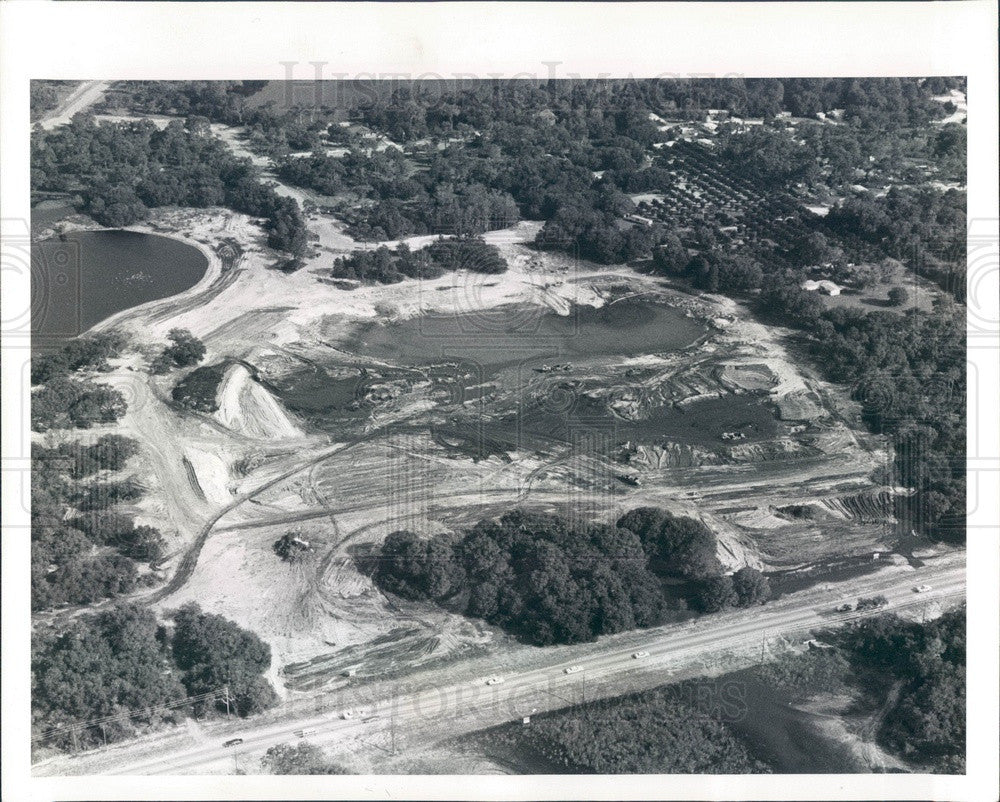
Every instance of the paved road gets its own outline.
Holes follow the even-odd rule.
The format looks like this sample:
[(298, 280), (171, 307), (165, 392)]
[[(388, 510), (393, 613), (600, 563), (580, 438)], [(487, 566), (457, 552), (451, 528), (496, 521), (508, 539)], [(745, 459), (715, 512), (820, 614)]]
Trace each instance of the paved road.
[[(64, 768), (75, 773), (97, 772), (119, 774), (181, 774), (228, 770), (234, 757), (255, 761), (271, 745), (296, 740), (296, 731), (309, 730), (308, 740), (319, 745), (363, 741), (387, 749), (391, 724), (393, 737), (436, 740), (512, 720), (532, 712), (561, 708), (578, 700), (577, 691), (585, 682), (592, 692), (587, 697), (618, 695), (705, 672), (712, 655), (742, 649), (752, 654), (763, 639), (802, 637), (806, 631), (881, 612), (833, 614), (832, 609), (845, 598), (845, 587), (834, 585), (783, 599), (753, 611), (736, 611), (697, 620), (694, 624), (669, 626), (603, 638), (596, 644), (533, 651), (533, 666), (505, 676), (499, 685), (487, 686), (481, 667), (455, 667), (448, 672), (449, 683), (420, 682), (419, 673), (404, 681), (410, 683), (373, 700), (361, 689), (343, 692), (338, 708), (318, 714), (315, 709), (265, 724), (219, 725), (204, 743), (161, 748), (139, 756), (125, 744), (98, 755), (83, 755)], [(964, 555), (957, 554), (919, 569), (866, 578), (872, 593), (884, 593), (893, 611), (933, 603), (956, 603), (965, 593)], [(228, 749), (222, 742), (240, 736), (244, 742)], [(920, 583), (933, 586), (929, 592), (917, 593), (913, 588)], [(360, 711), (350, 719), (341, 718), (342, 711), (353, 708)], [(59, 769), (54, 762), (41, 772), (47, 774)], [(646, 650), (648, 657), (634, 659), (631, 654)], [(581, 670), (568, 675), (564, 669), (578, 665)]]
[(49, 130), (58, 126), (68, 123), (76, 113), (84, 110), (96, 102), (104, 93), (111, 84), (107, 81), (84, 81), (53, 110), (46, 115), (40, 122), (44, 129)]

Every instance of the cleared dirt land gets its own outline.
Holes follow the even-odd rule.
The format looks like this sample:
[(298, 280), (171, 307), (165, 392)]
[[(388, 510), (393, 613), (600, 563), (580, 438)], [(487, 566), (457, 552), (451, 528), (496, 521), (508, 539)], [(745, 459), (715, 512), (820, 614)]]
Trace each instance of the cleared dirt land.
[[(314, 213), (309, 227), (319, 238), (304, 266), (290, 275), (278, 270), (256, 222), (230, 211), (158, 211), (141, 230), (167, 234), (199, 247), (211, 262), (203, 281), (183, 294), (121, 313), (101, 325), (128, 330), (139, 348), (153, 353), (173, 327), (189, 328), (209, 348), (204, 364), (227, 363), (214, 414), (181, 410), (168, 399), (178, 375), (151, 377), (136, 354), (102, 378), (127, 394), (130, 408), (119, 429), (141, 441), (149, 492), (141, 512), (170, 538), (170, 554), (157, 568), (165, 581), (148, 596), (162, 611), (191, 600), (256, 632), (273, 647), (275, 687), (290, 700), (346, 686), (346, 671), (359, 679), (400, 677), (418, 669), (457, 670), (463, 659), (489, 660), (510, 648), (508, 637), (490, 627), (434, 608), (387, 599), (359, 566), (390, 532), (403, 528), (428, 533), (457, 530), (520, 505), (611, 521), (634, 506), (653, 505), (703, 520), (719, 537), (719, 557), (727, 567), (757, 566), (774, 572), (777, 590), (858, 576), (885, 565), (891, 573), (913, 569), (915, 556), (900, 549), (891, 515), (893, 490), (872, 478), (890, 462), (879, 439), (862, 433), (854, 404), (807, 368), (791, 333), (755, 323), (744, 308), (725, 298), (692, 295), (626, 267), (604, 268), (530, 248), (539, 225), (528, 222), (486, 235), (510, 264), (502, 275), (448, 274), (438, 279), (343, 290), (328, 279), (332, 258), (358, 247), (337, 220)], [(306, 558), (289, 565), (275, 555), (272, 544), (289, 531), (308, 544)], [(429, 312), (465, 322), (469, 329), (422, 329)], [(598, 323), (621, 336), (585, 345)], [(641, 340), (650, 314), (658, 322), (660, 339)], [(395, 351), (385, 327), (402, 327)]]
[[(163, 608), (193, 599), (246, 625), (271, 642), (289, 686), (315, 686), (355, 653), (405, 626), (418, 645), (369, 662), (371, 671), (401, 668), (487, 646), (497, 635), (438, 611), (402, 612), (381, 595), (354, 560), (399, 527), (428, 532), (459, 528), (520, 503), (555, 511), (573, 509), (607, 520), (634, 506), (656, 505), (703, 519), (720, 537), (720, 557), (726, 565), (805, 570), (835, 558), (892, 550), (889, 491), (870, 479), (887, 458), (876, 440), (857, 433), (852, 405), (795, 360), (785, 332), (757, 324), (731, 300), (707, 296), (695, 298), (626, 268), (606, 269), (530, 250), (532, 223), (487, 235), (507, 257), (511, 270), (499, 276), (449, 274), (439, 279), (343, 290), (324, 281), (324, 269), (345, 236), (332, 225), (320, 226), (319, 254), (293, 275), (276, 271), (253, 221), (231, 212), (158, 214), (148, 229), (181, 237), (211, 256), (206, 278), (185, 294), (123, 313), (103, 324), (128, 329), (139, 344), (154, 347), (175, 326), (188, 328), (208, 345), (207, 364), (233, 360), (217, 392), (218, 412), (207, 414), (182, 411), (166, 401), (176, 377), (148, 377), (134, 359), (107, 378), (134, 398), (122, 427), (141, 441), (155, 479), (146, 512), (172, 522), (173, 558), (160, 566), (171, 593), (158, 593)], [(621, 329), (618, 345), (603, 342), (589, 358), (578, 342), (595, 323), (578, 309), (633, 309), (606, 326)], [(290, 567), (277, 559), (270, 545), (289, 530), (311, 543), (308, 559)], [(666, 332), (662, 348), (633, 336), (651, 313), (686, 333)], [(410, 350), (369, 345), (388, 326), (402, 327)], [(428, 312), (452, 316), (469, 330), (421, 329)], [(578, 321), (554, 338), (547, 316)], [(496, 331), (488, 309), (519, 325)], [(495, 359), (490, 347), (512, 355)]]

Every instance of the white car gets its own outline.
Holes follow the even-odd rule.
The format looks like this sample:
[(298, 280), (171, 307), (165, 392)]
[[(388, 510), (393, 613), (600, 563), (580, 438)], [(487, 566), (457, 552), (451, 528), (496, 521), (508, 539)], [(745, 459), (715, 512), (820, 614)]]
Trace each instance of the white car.
[(836, 608), (836, 612), (846, 612), (855, 610), (853, 604), (849, 603), (843, 603)]
[(932, 590), (931, 586), (924, 584), (914, 587), (914, 592), (919, 593), (923, 593)]
[(579, 672), (583, 670), (583, 666), (575, 665), (564, 669), (564, 673), (569, 674), (574, 674)]
[(491, 686), (503, 683), (504, 679), (500, 677), (495, 676), (488, 679), (487, 678), (486, 685)]
[(649, 651), (637, 651), (630, 656), (634, 659), (640, 659), (645, 658), (649, 656)]

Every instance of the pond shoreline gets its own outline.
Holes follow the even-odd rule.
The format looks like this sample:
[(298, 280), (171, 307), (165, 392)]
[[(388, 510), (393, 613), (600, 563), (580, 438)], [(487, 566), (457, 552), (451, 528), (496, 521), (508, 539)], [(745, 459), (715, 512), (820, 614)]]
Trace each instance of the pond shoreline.
[[(73, 242), (73, 236), (79, 234), (120, 233), (159, 238), (192, 248), (200, 254), (205, 262), (196, 281), (187, 287), (116, 310), (94, 322), (81, 327), (81, 331), (74, 335), (57, 333), (48, 335), (32, 324), (32, 336), (41, 339), (67, 341), (76, 337), (109, 329), (124, 322), (134, 315), (168, 301), (173, 302), (181, 299), (195, 297), (212, 287), (222, 275), (224, 266), (218, 254), (208, 245), (177, 232), (165, 232), (147, 222), (119, 228), (100, 226), (94, 221), (65, 219), (41, 232), (44, 236), (32, 237), (33, 261), (40, 248), (56, 245), (60, 242)], [(156, 282), (157, 271), (165, 266), (161, 259), (156, 263), (136, 265), (137, 274)], [(111, 286), (91, 288), (92, 292), (113, 295), (118, 288)], [(36, 302), (33, 295), (33, 307)]]

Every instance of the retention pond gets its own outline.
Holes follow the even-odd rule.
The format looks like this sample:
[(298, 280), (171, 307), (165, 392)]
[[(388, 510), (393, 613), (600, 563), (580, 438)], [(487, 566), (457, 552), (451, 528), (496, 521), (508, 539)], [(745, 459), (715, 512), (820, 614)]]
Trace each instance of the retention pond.
[(117, 312), (182, 292), (201, 280), (208, 265), (205, 256), (194, 247), (171, 238), (129, 231), (112, 230), (75, 232), (31, 245), (31, 328), (34, 348), (42, 350), (58, 346)]

